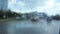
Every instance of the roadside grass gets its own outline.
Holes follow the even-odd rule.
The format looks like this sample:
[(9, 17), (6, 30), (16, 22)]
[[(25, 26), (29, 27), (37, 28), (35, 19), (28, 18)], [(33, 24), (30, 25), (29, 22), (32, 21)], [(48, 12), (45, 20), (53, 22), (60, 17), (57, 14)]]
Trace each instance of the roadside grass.
[(0, 21), (13, 21), (17, 19), (14, 18), (7, 18), (3, 19), (0, 19)]
[(20, 21), (25, 19), (16, 19), (16, 17), (12, 17), (10, 18), (0, 19), (0, 22), (4, 22), (15, 21)]

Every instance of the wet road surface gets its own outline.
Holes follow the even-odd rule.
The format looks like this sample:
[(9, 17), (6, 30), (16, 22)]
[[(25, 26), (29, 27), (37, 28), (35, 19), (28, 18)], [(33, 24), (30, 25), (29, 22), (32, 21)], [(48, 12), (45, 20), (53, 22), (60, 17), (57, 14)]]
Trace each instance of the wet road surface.
[(36, 22), (32, 22), (31, 20), (27, 20), (17, 21), (19, 20), (15, 21), (5, 22), (0, 22), (0, 34), (59, 34), (59, 30), (60, 26), (58, 25), (60, 25), (60, 21), (56, 21), (54, 20), (50, 23), (52, 24), (47, 24), (46, 20), (40, 19), (42, 20), (40, 20)]

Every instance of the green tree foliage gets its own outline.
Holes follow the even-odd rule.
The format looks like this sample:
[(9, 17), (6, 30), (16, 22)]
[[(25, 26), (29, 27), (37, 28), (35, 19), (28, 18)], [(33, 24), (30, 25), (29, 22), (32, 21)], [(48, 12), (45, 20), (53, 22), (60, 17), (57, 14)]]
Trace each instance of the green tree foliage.
[(60, 20), (60, 15), (57, 14), (57, 15), (51, 17), (55, 20)]
[(3, 14), (2, 10), (0, 10), (0, 18), (2, 18)]
[(21, 13), (19, 14), (10, 10), (6, 11), (0, 10), (0, 18), (4, 18), (3, 17), (5, 14), (6, 18), (12, 17), (21, 16)]

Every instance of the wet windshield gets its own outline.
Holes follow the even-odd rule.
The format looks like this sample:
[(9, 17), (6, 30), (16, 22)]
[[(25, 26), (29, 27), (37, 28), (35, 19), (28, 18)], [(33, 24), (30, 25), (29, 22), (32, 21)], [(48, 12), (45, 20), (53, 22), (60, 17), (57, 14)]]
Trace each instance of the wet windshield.
[(0, 0), (0, 34), (60, 34), (60, 0)]

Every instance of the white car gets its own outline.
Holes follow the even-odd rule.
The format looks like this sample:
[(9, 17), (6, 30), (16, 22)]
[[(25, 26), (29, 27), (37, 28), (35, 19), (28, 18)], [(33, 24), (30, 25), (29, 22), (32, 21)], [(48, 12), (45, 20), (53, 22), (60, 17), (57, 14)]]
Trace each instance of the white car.
[(37, 17), (31, 17), (31, 20), (34, 21), (38, 21), (39, 19), (39, 17), (35, 16)]
[(21, 18), (17, 16), (16, 19), (21, 19)]

